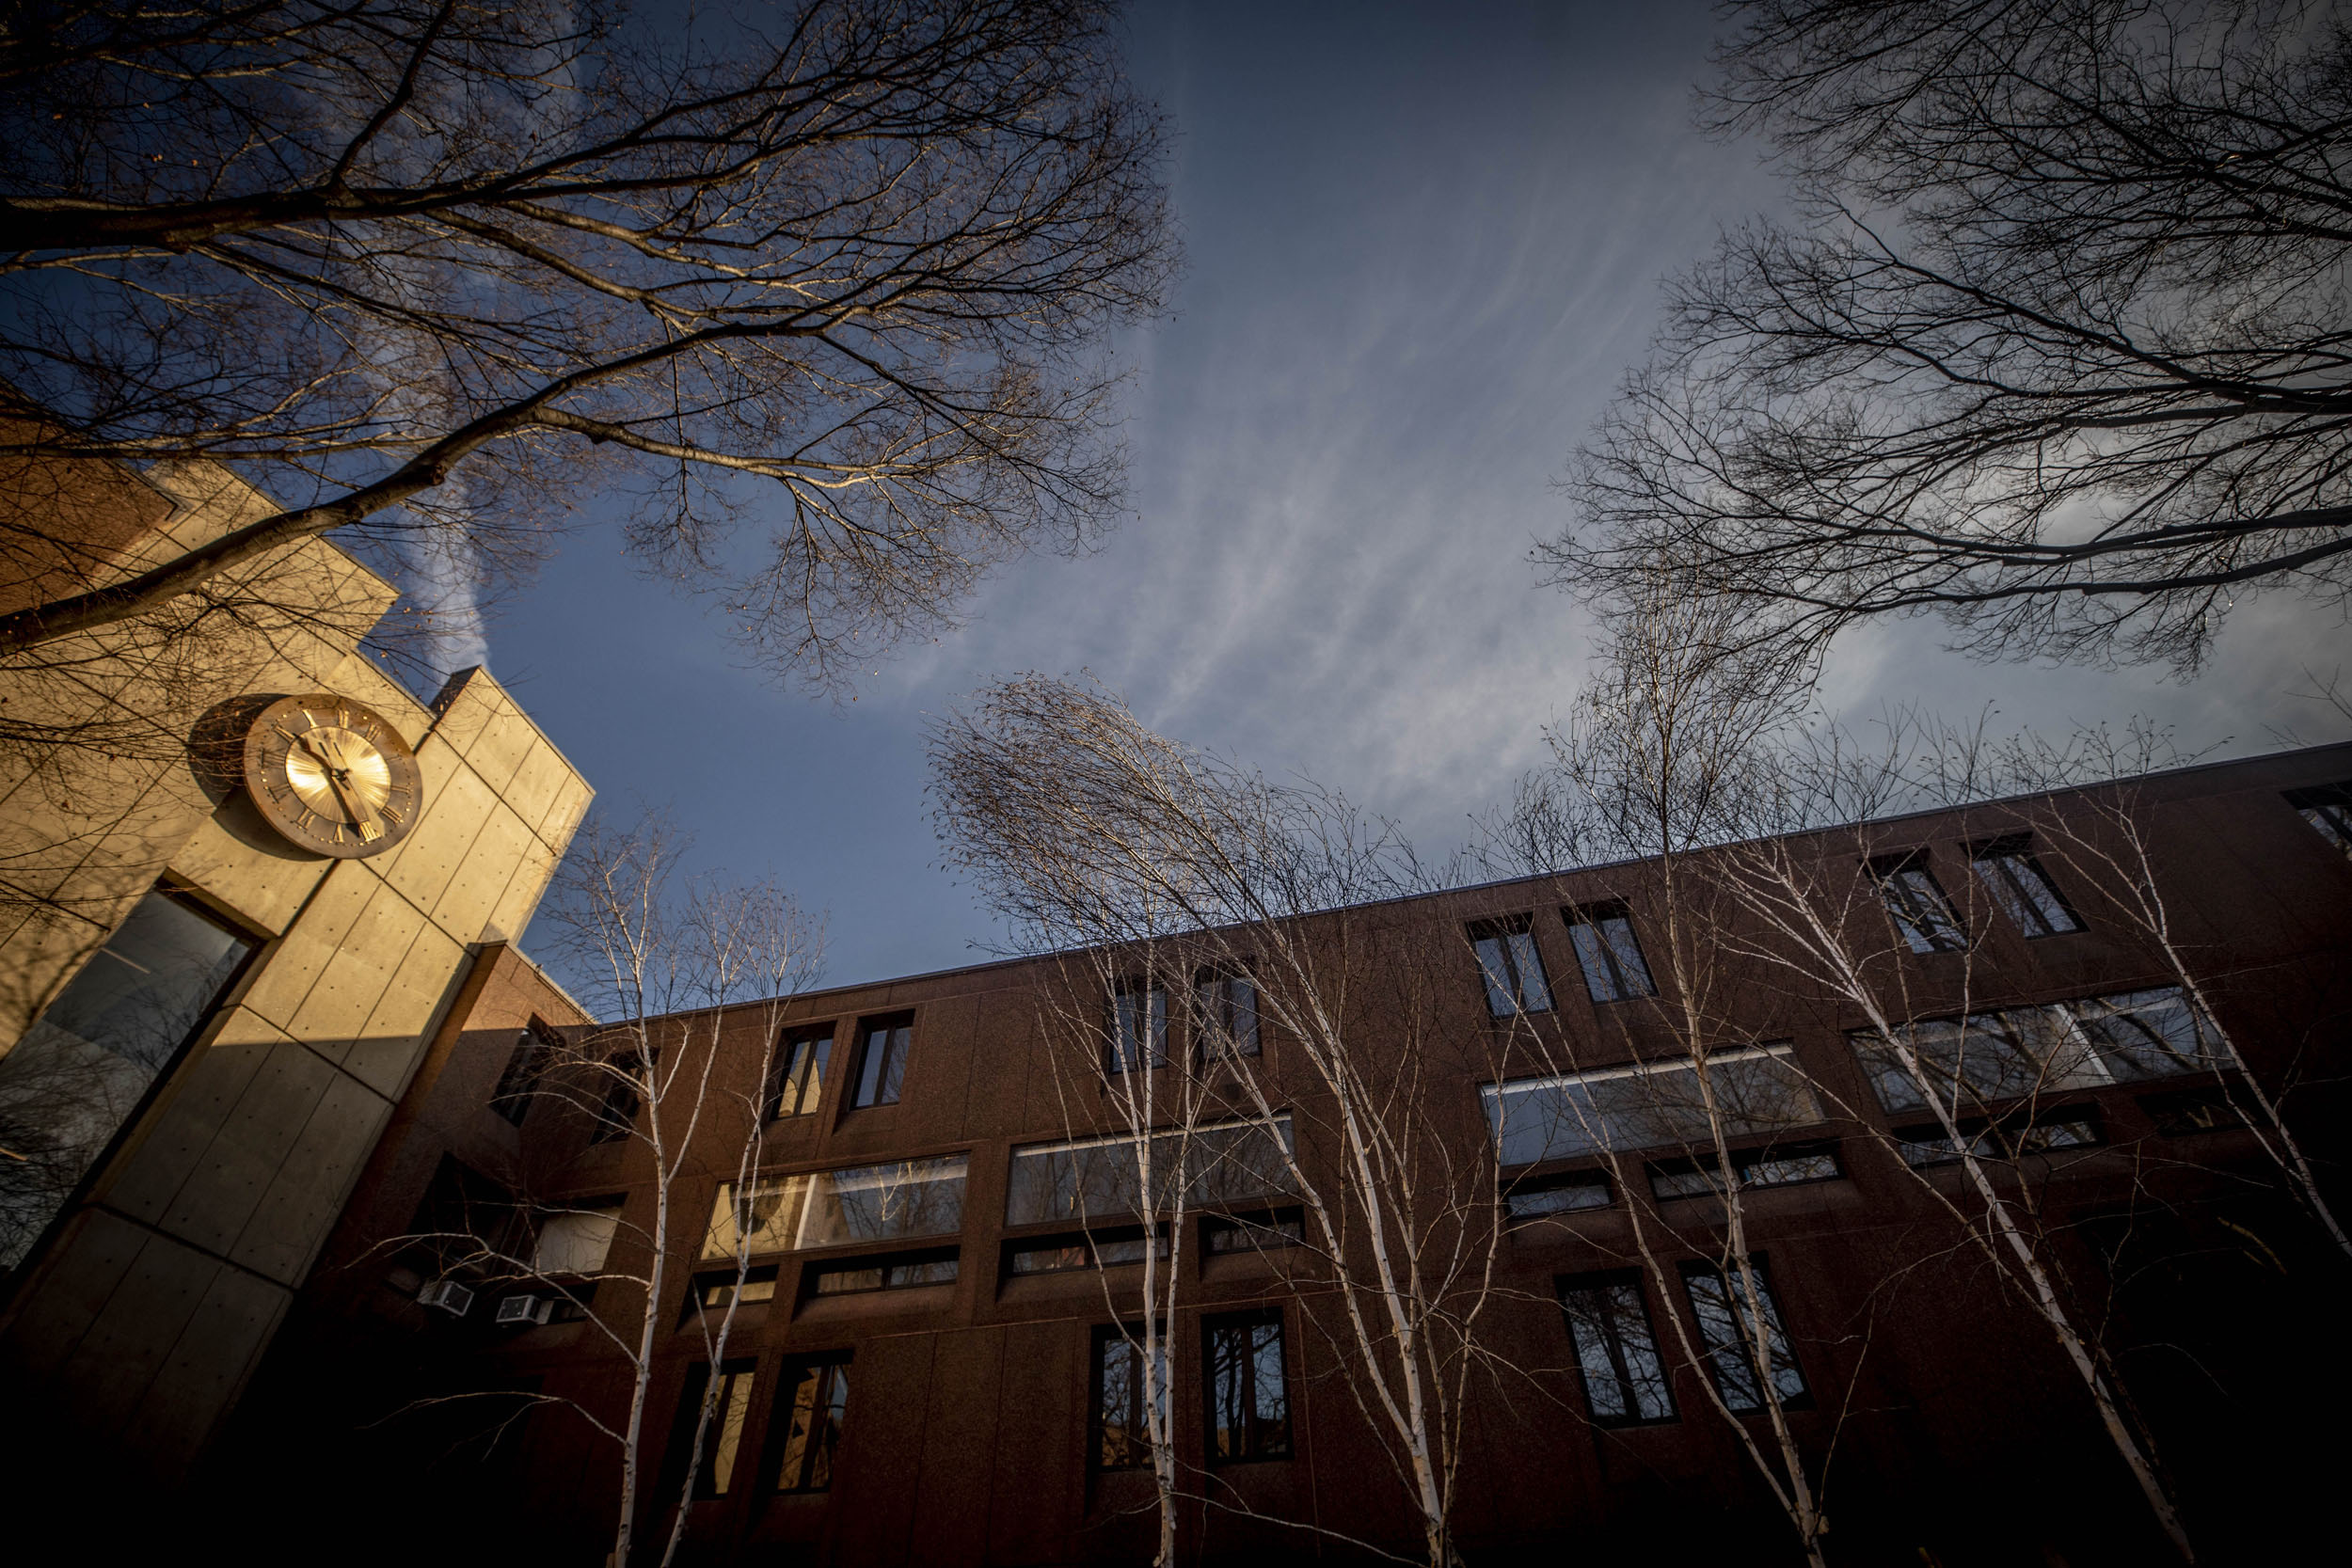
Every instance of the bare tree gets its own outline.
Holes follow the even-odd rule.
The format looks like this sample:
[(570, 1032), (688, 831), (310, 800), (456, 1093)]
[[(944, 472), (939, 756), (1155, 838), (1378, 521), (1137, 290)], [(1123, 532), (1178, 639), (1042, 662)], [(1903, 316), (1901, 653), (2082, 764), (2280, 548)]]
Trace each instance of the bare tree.
[[(2280, 1101), (2249, 1063), (2208, 992), (2214, 977), (2197, 958), (2195, 945), (2176, 917), (2174, 899), (2151, 846), (2155, 810), (2144, 778), (2157, 753), (2141, 736), (2122, 741), (2106, 731), (2080, 731), (2061, 745), (2028, 734), (2010, 737), (1988, 760), (1985, 793), (2041, 792), (2021, 813), (2038, 848), (2105, 897), (2106, 911), (2154, 950), (2164, 972), (2190, 1003), (2201, 1037), (2221, 1069), (2222, 1089), (2301, 1207), (2339, 1250), (2352, 1256), (2352, 1245)], [(2017, 919), (2049, 918), (2036, 910), (2019, 909)], [(2062, 805), (2048, 792), (2068, 791)]]
[[(1686, 1145), (1692, 1173), (1713, 1192), (1724, 1224), (1713, 1309), (1735, 1323), (1748, 1387), (1767, 1418), (1769, 1453), (1727, 1402), (1713, 1364), (1722, 1352), (1694, 1345), (1680, 1312), (1667, 1311), (1684, 1361), (1793, 1526), (1809, 1563), (1821, 1564), (1826, 1473), (1810, 1465), (1787, 1420), (1779, 1348), (1785, 1339), (1756, 1270), (1734, 1138), (1819, 1118), (1800, 1068), (1752, 1035), (1753, 1004), (1734, 1001), (1744, 978), (1722, 960), (1728, 901), (1703, 856), (1710, 847), (1753, 826), (1759, 740), (1785, 727), (1801, 709), (1802, 687), (1772, 649), (1741, 644), (1717, 606), (1689, 597), (1658, 599), (1611, 617), (1600, 657), (1568, 723), (1552, 733), (1553, 772), (1522, 782), (1512, 811), (1491, 824), (1484, 859), (1505, 869), (1543, 872), (1590, 861), (1637, 860), (1621, 883), (1646, 892), (1657, 941), (1645, 956), (1623, 917), (1595, 911), (1573, 927), (1585, 969), (1605, 975), (1608, 994), (1660, 1023), (1688, 1071), (1645, 1057), (1623, 1007), (1611, 1013), (1633, 1064), (1603, 1107), (1589, 1087), (1529, 1101), (1545, 1121), (1567, 1121), (1568, 1148), (1600, 1151), (1625, 1196), (1635, 1249), (1664, 1302), (1675, 1299), (1653, 1227), (1661, 1222), (1622, 1156), (1629, 1148)], [(1583, 1069), (1566, 1037), (1531, 1031), (1535, 1052), (1558, 1074)], [(1510, 1142), (1504, 1085), (1494, 1092), (1498, 1143)]]
[(1841, 627), (1869, 616), (1939, 611), (1968, 649), (1989, 657), (2156, 660), (2194, 669), (2233, 602), (2275, 588), (2341, 604), (2351, 588), (2352, 501), (2344, 462), (2352, 385), (2344, 266), (2352, 225), (2352, 32), (2331, 8), (2303, 0), (2070, 0), (2045, 5), (1760, 0), (1743, 6), (1704, 110), (1712, 130), (1767, 136), (1796, 209), (1792, 221), (1749, 223), (1673, 285), (1651, 363), (1631, 376), (1565, 482), (1581, 520), (1538, 554), (1557, 581), (1589, 594), (1676, 588), (1745, 607), (1756, 631), (1816, 653)]
[[(675, 1320), (674, 1287), (680, 1274), (715, 1261), (727, 1270), (722, 1301), (690, 1303), (710, 1369), (722, 1366), (747, 1283), (756, 1226), (735, 1212), (755, 1194), (766, 1119), (756, 1088), (737, 1084), (722, 1037), (750, 1028), (772, 1041), (787, 1001), (814, 979), (821, 959), (821, 935), (795, 903), (770, 885), (674, 884), (682, 844), (657, 819), (620, 832), (591, 820), (563, 866), (549, 912), (556, 938), (549, 951), (592, 996), (603, 1019), (549, 1041), (508, 1096), (571, 1109), (554, 1127), (566, 1156), (583, 1132), (595, 1149), (621, 1142), (642, 1200), (624, 1211), (541, 1194), (577, 1186), (576, 1158), (534, 1159), (527, 1142), (523, 1168), (503, 1173), (494, 1201), (459, 1204), (449, 1228), (397, 1237), (383, 1246), (432, 1253), (442, 1275), (460, 1272), (478, 1290), (527, 1288), (587, 1324), (628, 1367), (627, 1410), (616, 1412), (587, 1396), (534, 1394), (531, 1402), (564, 1406), (612, 1443), (618, 1472), (613, 1562), (675, 1561), (683, 1537), (687, 1499), (707, 1462), (731, 1467), (745, 1411), (718, 1376), (707, 1377), (689, 1430), (680, 1497), (662, 1499), (643, 1465), (648, 1402)], [(719, 1218), (685, 1204), (715, 1173), (723, 1182)], [(655, 1556), (640, 1532), (666, 1508), (672, 1511)]]
[(1419, 935), (1347, 907), (1426, 886), (1426, 878), (1391, 829), (1312, 786), (1282, 786), (1157, 736), (1100, 689), (1032, 675), (992, 687), (932, 732), (933, 798), (949, 864), (971, 875), (1027, 942), (1041, 948), (1154, 941), (1222, 974), (1249, 975), (1270, 1044), (1266, 1056), (1231, 1053), (1232, 1095), (1262, 1132), (1233, 1166), (1262, 1172), (1269, 1163), (1304, 1212), (1332, 1340), (1348, 1391), (1391, 1461), (1434, 1568), (1458, 1561), (1451, 1523), (1469, 1380), (1481, 1369), (1476, 1320), (1491, 1299), (1500, 1229), (1489, 1159), (1459, 1151), (1457, 1130), (1438, 1124), (1433, 1089), (1463, 1048), (1412, 1023), (1432, 1014), (1411, 997)]
[(495, 576), (588, 486), (635, 489), (629, 546), (648, 568), (706, 593), (755, 662), (822, 684), (845, 681), (900, 636), (943, 626), (983, 572), (1039, 540), (1079, 548), (1122, 506), (1105, 332), (1157, 312), (1174, 256), (1159, 176), (1163, 124), (1120, 76), (1110, 6), (1098, 0), (806, 0), (784, 9), (676, 15), (615, 0), (282, 0), (194, 8), (104, 1), (16, 7), (1, 38), (0, 376), (47, 415), (0, 431), (0, 462), (215, 460), (284, 500), (152, 562), (84, 549), (73, 516), (8, 515), (9, 551), (40, 591), (0, 612), (0, 655), (17, 658), (218, 586), (232, 570), (323, 532), (433, 590)]

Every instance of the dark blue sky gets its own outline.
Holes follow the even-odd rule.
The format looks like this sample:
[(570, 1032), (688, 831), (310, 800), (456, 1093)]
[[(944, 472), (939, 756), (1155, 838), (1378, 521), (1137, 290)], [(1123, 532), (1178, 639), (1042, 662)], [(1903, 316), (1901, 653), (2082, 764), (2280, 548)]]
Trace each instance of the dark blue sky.
[[(1660, 279), (1775, 196), (1751, 148), (1708, 144), (1689, 130), (1690, 87), (1702, 73), (1713, 18), (1703, 5), (1145, 5), (1132, 23), (1131, 71), (1177, 120), (1173, 193), (1190, 262), (1171, 321), (1120, 345), (1138, 373), (1128, 403), (1136, 516), (1094, 556), (1018, 562), (981, 592), (965, 631), (903, 653), (837, 709), (739, 670), (697, 605), (633, 573), (609, 523), (593, 518), (489, 631), (489, 664), (597, 787), (606, 812), (665, 806), (695, 837), (702, 865), (781, 880), (829, 917), (832, 983), (970, 962), (997, 933), (962, 890), (935, 869), (921, 747), (923, 720), (997, 673), (1092, 670), (1163, 732), (1279, 771), (1303, 771), (1399, 818), (1436, 857), (1539, 755), (1541, 725), (1564, 707), (1583, 658), (1583, 626), (1566, 599), (1536, 587), (1525, 552), (1565, 519), (1549, 483), (1651, 331)], [(2288, 696), (2303, 664), (2333, 665), (2342, 629), (2272, 598), (2239, 612), (2207, 674), (2184, 688), (2153, 672), (2042, 671), (1971, 665), (1938, 652), (1931, 622), (1877, 628), (1842, 647), (1826, 690), (1849, 713), (1908, 698), (1967, 715), (1993, 702), (2011, 720), (2054, 725), (2153, 712), (2198, 744), (2275, 745), (2269, 726), (2334, 737), (2315, 705)]]

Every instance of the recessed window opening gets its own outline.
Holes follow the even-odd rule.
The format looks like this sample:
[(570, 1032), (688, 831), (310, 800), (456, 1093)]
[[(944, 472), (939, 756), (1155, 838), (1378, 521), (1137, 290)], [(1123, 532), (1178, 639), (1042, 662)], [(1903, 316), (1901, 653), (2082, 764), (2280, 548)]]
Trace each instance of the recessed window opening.
[(1117, 990), (1110, 998), (1105, 1069), (1111, 1075), (1168, 1065), (1168, 1002), (1165, 987), (1139, 981)]
[(816, 1113), (820, 1102), (834, 1038), (834, 1025), (827, 1024), (789, 1031), (779, 1041), (771, 1058), (765, 1095), (765, 1117), (771, 1120)]
[(1169, 1240), (1164, 1228), (1148, 1235), (1141, 1227), (1125, 1227), (1104, 1231), (1069, 1233), (1044, 1237), (1025, 1237), (1007, 1244), (1007, 1274), (1019, 1276), (1127, 1266), (1141, 1263), (1150, 1256), (1165, 1260), (1170, 1256)]
[(788, 1391), (777, 1403), (771, 1449), (777, 1453), (774, 1489), (788, 1493), (821, 1493), (829, 1490), (835, 1472), (835, 1457), (845, 1426), (850, 1356), (844, 1353), (787, 1365), (782, 1386)]
[(2248, 1125), (2244, 1115), (2218, 1086), (2141, 1097), (2138, 1101), (2142, 1110), (2153, 1120), (2160, 1134), (2172, 1137), (2237, 1130)]
[(955, 1234), (960, 1228), (968, 1157), (961, 1154), (808, 1173), (756, 1178), (739, 1196), (733, 1182), (720, 1184), (702, 1251), (705, 1259), (735, 1257), (739, 1243), (751, 1255)]
[(1725, 1405), (1735, 1411), (1762, 1410), (1764, 1400), (1755, 1353), (1756, 1314), (1751, 1311), (1745, 1278), (1753, 1275), (1765, 1332), (1765, 1359), (1775, 1402), (1784, 1406), (1804, 1402), (1808, 1393), (1758, 1257), (1744, 1275), (1736, 1269), (1727, 1275), (1711, 1263), (1688, 1262), (1681, 1265), (1685, 1288), (1708, 1351), (1708, 1369)]
[(1878, 884), (1886, 908), (1909, 949), (1917, 954), (1965, 949), (1966, 936), (1945, 895), (1930, 870), (1924, 850), (1870, 861), (1868, 870)]
[(1260, 1054), (1260, 1022), (1257, 988), (1251, 975), (1236, 973), (1207, 973), (1197, 978), (1194, 990), (1199, 1056), (1204, 1061)]
[(1671, 1421), (1676, 1415), (1669, 1379), (1653, 1336), (1639, 1270), (1564, 1277), (1557, 1286), (1593, 1421), (1603, 1426)]
[(1305, 1244), (1303, 1211), (1288, 1208), (1264, 1213), (1211, 1215), (1202, 1220), (1203, 1250), (1207, 1255), (1218, 1256), (1292, 1249)]
[(2030, 850), (2030, 838), (2019, 834), (1977, 847), (1971, 856), (1972, 870), (1990, 894), (2026, 938), (2033, 939), (2082, 930), (2081, 922)]
[(864, 1022), (861, 1026), (863, 1040), (853, 1106), (861, 1108), (896, 1104), (899, 1100), (911, 1048), (912, 1016), (899, 1017)]
[(520, 1032), (491, 1100), (492, 1108), (512, 1125), (521, 1127), (547, 1069), (561, 1043), (543, 1021), (533, 1017)]
[(879, 1258), (834, 1261), (810, 1273), (808, 1293), (812, 1296), (831, 1296), (908, 1289), (956, 1282), (959, 1272), (959, 1255), (956, 1249), (946, 1248)]
[(610, 1058), (605, 1068), (601, 1098), (595, 1113), (589, 1140), (592, 1145), (622, 1140), (630, 1135), (643, 1104), (642, 1087), (645, 1071), (644, 1059), (636, 1053), (624, 1052)]
[(765, 1265), (743, 1271), (712, 1271), (695, 1275), (687, 1293), (682, 1323), (690, 1323), (706, 1314), (714, 1317), (725, 1313), (731, 1305), (740, 1310), (764, 1306), (774, 1299), (780, 1271), (776, 1265)]
[(1564, 915), (1592, 1001), (1605, 1003), (1655, 994), (1657, 990), (1625, 906), (1619, 903), (1603, 903), (1565, 911)]
[(723, 1363), (714, 1380), (707, 1365), (691, 1369), (672, 1442), (672, 1450), (680, 1468), (692, 1449), (698, 1421), (702, 1427), (702, 1449), (693, 1485), (694, 1497), (714, 1498), (727, 1496), (734, 1483), (755, 1383), (756, 1362), (745, 1360)]
[[(1696, 1069), (1687, 1055), (1659, 1061), (1627, 1064), (1575, 1073), (1482, 1085), (1480, 1090), (1502, 1166), (1516, 1167), (1575, 1159), (1603, 1150), (1629, 1151), (1664, 1146), (1691, 1147), (1711, 1139), (1713, 1129)], [(1772, 1136), (1821, 1122), (1821, 1111), (1790, 1045), (1775, 1044), (1714, 1051), (1706, 1058), (1716, 1111), (1727, 1136)]]
[(1536, 1221), (1576, 1212), (1610, 1208), (1613, 1203), (1613, 1191), (1608, 1176), (1601, 1171), (1580, 1171), (1512, 1182), (1504, 1194), (1506, 1219), (1514, 1224)]
[(1973, 1117), (1961, 1121), (1962, 1142), (1956, 1143), (1939, 1123), (1895, 1129), (1894, 1137), (1906, 1162), (1915, 1167), (1961, 1162), (1964, 1151), (1982, 1161), (2006, 1162), (2031, 1155), (2096, 1147), (2104, 1143), (2100, 1122), (2093, 1108), (2077, 1106), (2045, 1111), (2029, 1118), (2010, 1117), (1999, 1120)]
[[(1843, 1174), (1834, 1142), (1740, 1151), (1733, 1153), (1733, 1186), (1742, 1190), (1813, 1183), (1840, 1179)], [(1716, 1157), (1711, 1153), (1701, 1153), (1686, 1159), (1655, 1162), (1648, 1171), (1653, 1192), (1661, 1199), (1716, 1195), (1723, 1189)]]
[(1207, 1456), (1211, 1465), (1288, 1458), (1292, 1450), (1282, 1317), (1279, 1307), (1210, 1319), (1203, 1326), (1203, 1355), (1207, 1395)]
[(2288, 803), (2324, 838), (2347, 856), (2352, 856), (2352, 781), (2291, 792), (2286, 797)]
[(1533, 935), (1531, 917), (1521, 916), (1506, 921), (1486, 923), (1470, 927), (1470, 936), (1480, 968), (1491, 1016), (1498, 1019), (1551, 1010), (1552, 1001), (1545, 971)]
[(1143, 1327), (1137, 1324), (1124, 1327), (1106, 1325), (1094, 1330), (1092, 1366), (1092, 1466), (1101, 1470), (1145, 1468), (1151, 1465), (1150, 1416), (1157, 1418), (1164, 1432), (1168, 1405), (1168, 1358), (1166, 1336), (1160, 1334), (1152, 1347), (1151, 1388), (1147, 1390)]

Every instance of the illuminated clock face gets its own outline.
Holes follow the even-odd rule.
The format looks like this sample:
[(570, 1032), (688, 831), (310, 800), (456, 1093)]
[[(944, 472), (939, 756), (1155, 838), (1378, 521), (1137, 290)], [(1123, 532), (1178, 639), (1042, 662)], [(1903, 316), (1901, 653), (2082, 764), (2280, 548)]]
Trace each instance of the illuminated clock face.
[(413, 752), (395, 727), (366, 705), (326, 693), (279, 699), (263, 709), (246, 734), (244, 776), (255, 803), (274, 828), (299, 847), (340, 859), (377, 854), (398, 843), (413, 826), (421, 805), (421, 782)]

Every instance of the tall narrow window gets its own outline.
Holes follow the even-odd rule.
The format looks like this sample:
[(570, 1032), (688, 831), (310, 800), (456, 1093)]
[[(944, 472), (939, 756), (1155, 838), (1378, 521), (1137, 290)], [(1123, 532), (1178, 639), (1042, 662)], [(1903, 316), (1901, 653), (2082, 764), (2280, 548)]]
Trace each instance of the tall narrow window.
[(863, 1025), (864, 1040), (853, 1104), (859, 1108), (898, 1103), (911, 1044), (912, 1019), (900, 1017), (868, 1022)]
[(775, 1418), (776, 1437), (771, 1446), (777, 1454), (775, 1486), (778, 1491), (809, 1493), (829, 1491), (834, 1471), (836, 1451), (845, 1425), (850, 1357), (846, 1354), (806, 1361), (785, 1370), (789, 1393), (779, 1401)]
[(1106, 1069), (1115, 1074), (1143, 1068), (1165, 1066), (1168, 1060), (1168, 996), (1165, 988), (1138, 983), (1116, 991), (1110, 1001), (1110, 1031)]
[(1203, 1060), (1255, 1055), (1260, 1052), (1258, 999), (1254, 981), (1248, 974), (1211, 974), (1199, 977), (1195, 987), (1196, 1017), (1199, 1028), (1198, 1052)]
[(2020, 835), (1979, 846), (1972, 853), (1972, 868), (1979, 880), (2026, 938), (2037, 938), (2079, 931), (2083, 925), (2031, 853), (2029, 840)]
[(1629, 1273), (1570, 1277), (1560, 1282), (1560, 1295), (1593, 1419), (1600, 1424), (1628, 1424), (1671, 1420), (1676, 1415), (1669, 1383), (1647, 1317), (1640, 1274)]
[(607, 1062), (603, 1090), (591, 1131), (590, 1143), (599, 1144), (627, 1138), (632, 1132), (642, 1104), (644, 1061), (634, 1053), (626, 1053), (614, 1055)]
[(1915, 953), (1961, 950), (1966, 946), (1965, 935), (1944, 893), (1928, 867), (1923, 851), (1885, 858), (1869, 863), (1869, 872), (1880, 887), (1884, 903), (1908, 946)]
[(797, 1031), (780, 1040), (772, 1055), (766, 1090), (766, 1114), (768, 1120), (814, 1113), (819, 1104), (833, 1040), (834, 1027), (829, 1023), (820, 1028)]
[[(1150, 1427), (1147, 1422), (1145, 1359), (1139, 1325), (1125, 1330), (1108, 1325), (1095, 1330), (1093, 1364), (1094, 1464), (1100, 1469), (1145, 1468), (1151, 1465)], [(1155, 1345), (1152, 1409), (1164, 1418), (1168, 1406), (1168, 1360), (1165, 1338)]]
[(1479, 962), (1491, 1016), (1498, 1018), (1549, 1010), (1552, 1003), (1544, 968), (1526, 916), (1512, 922), (1473, 927), (1470, 935)]
[(1569, 932), (1592, 1000), (1602, 1003), (1654, 994), (1656, 990), (1625, 907), (1620, 904), (1602, 904), (1564, 911)]
[(492, 1107), (502, 1118), (518, 1127), (523, 1123), (536, 1090), (558, 1044), (545, 1025), (535, 1018), (520, 1033), (492, 1098)]
[(19, 1264), (162, 1074), (206, 1022), (257, 945), (189, 901), (161, 888), (148, 895), (65, 987), (0, 1065), (0, 1271)]
[(1204, 1355), (1208, 1403), (1207, 1455), (1212, 1464), (1289, 1457), (1292, 1450), (1281, 1317), (1279, 1308), (1268, 1312), (1210, 1320), (1204, 1326)]
[[(1740, 1274), (1735, 1270), (1728, 1276), (1709, 1263), (1684, 1263), (1684, 1284), (1708, 1352), (1709, 1370), (1725, 1405), (1738, 1412), (1763, 1408), (1754, 1347), (1755, 1314), (1750, 1311)], [(1785, 1406), (1804, 1400), (1807, 1391), (1758, 1260), (1752, 1262), (1766, 1335), (1766, 1354), (1775, 1402)]]
[(2352, 782), (2288, 793), (2287, 800), (2321, 835), (2348, 856), (2352, 856)]
[(691, 1454), (700, 1424), (701, 1458), (694, 1476), (693, 1495), (703, 1499), (726, 1496), (734, 1481), (754, 1386), (755, 1363), (748, 1360), (723, 1363), (714, 1380), (707, 1366), (691, 1369), (673, 1438), (673, 1475)]

